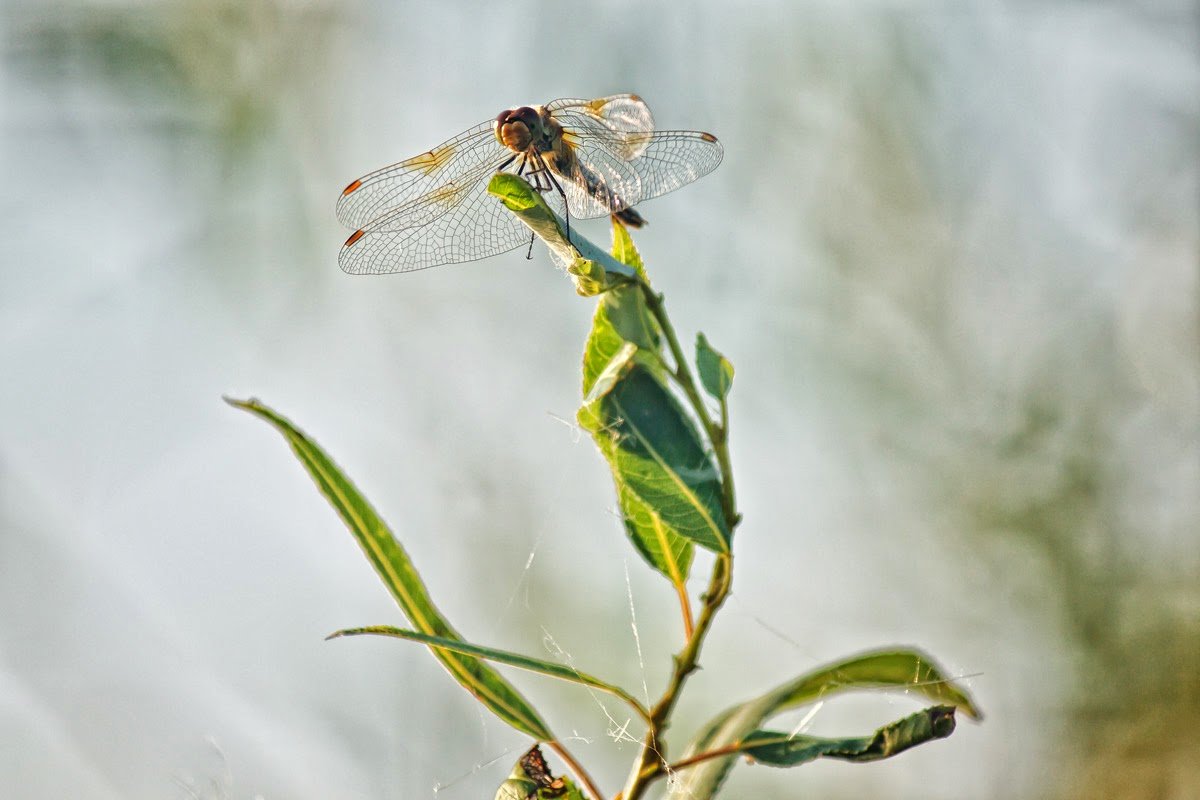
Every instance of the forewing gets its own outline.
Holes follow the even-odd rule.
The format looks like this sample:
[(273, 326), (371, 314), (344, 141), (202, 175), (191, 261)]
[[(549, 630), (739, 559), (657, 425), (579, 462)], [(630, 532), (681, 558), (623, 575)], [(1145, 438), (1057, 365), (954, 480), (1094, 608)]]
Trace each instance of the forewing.
[[(469, 174), (464, 182), (448, 184), (410, 202), (421, 211), (402, 207), (352, 235), (339, 253), (339, 264), (344, 271), (354, 274), (376, 274), (414, 271), (444, 264), (466, 262), (484, 258), (516, 248), (529, 240), (530, 232), (495, 198), (486, 192), (487, 178), (493, 170), (487, 165)], [(425, 221), (398, 227), (393, 218)]]
[[(570, 98), (556, 100), (547, 104), (546, 108), (555, 116), (561, 113), (583, 114), (617, 132), (651, 132), (654, 128), (654, 120), (649, 108), (639, 96), (632, 94), (620, 94), (589, 100)], [(626, 156), (627, 160), (637, 155), (632, 152)]]
[[(336, 204), (336, 217), (349, 228), (365, 229), (379, 218), (400, 207), (408, 208), (414, 221), (421, 217), (413, 201), (430, 195), (451, 182), (461, 183), (463, 177), (489, 165), (493, 171), (510, 153), (494, 136), (493, 123), (489, 121), (478, 125), (426, 152), (396, 164), (372, 172), (347, 186)], [(394, 226), (404, 225), (405, 215), (395, 215), (392, 220)], [(415, 221), (408, 224), (422, 224)]]
[(639, 175), (640, 191), (639, 201), (651, 199), (679, 188), (709, 173), (719, 165), (723, 156), (723, 147), (713, 134), (697, 131), (658, 131), (644, 136), (645, 145), (640, 156), (631, 162), (631, 167)]

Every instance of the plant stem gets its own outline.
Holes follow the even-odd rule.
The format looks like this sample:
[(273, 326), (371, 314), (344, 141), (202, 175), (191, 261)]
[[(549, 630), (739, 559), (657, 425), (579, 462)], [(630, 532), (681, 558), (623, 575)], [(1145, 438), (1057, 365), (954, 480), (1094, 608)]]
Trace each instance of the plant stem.
[[(665, 768), (665, 772), (672, 773), (715, 758), (734, 755), (749, 748), (751, 744), (744, 742), (739, 742), (725, 747), (699, 753), (671, 764)], [(781, 743), (788, 740), (784, 737), (780, 737)], [(755, 742), (754, 744), (765, 744), (768, 742)]]
[(584, 786), (591, 797), (595, 800), (604, 800), (604, 795), (597, 787), (588, 773), (569, 751), (559, 741), (550, 741), (545, 744), (551, 749), (562, 759), (572, 773)]
[[(712, 750), (702, 752), (663, 767), (661, 765), (648, 767), (642, 774), (643, 779), (649, 779), (660, 771), (671, 774), (711, 759), (734, 755), (751, 747), (745, 742), (739, 742), (734, 744)], [(781, 737), (780, 741), (787, 741)]]
[(694, 631), (684, 648), (675, 658), (675, 668), (666, 690), (651, 712), (651, 724), (646, 734), (639, 756), (622, 797), (626, 800), (638, 800), (651, 782), (665, 774), (664, 745), (660, 737), (668, 726), (670, 716), (688, 677), (698, 667), (698, 655), (716, 612), (726, 599), (731, 588), (732, 570), (732, 555), (727, 553), (717, 555), (708, 589), (703, 597), (704, 604)]
[(694, 625), (690, 601), (687, 591), (686, 583), (677, 583), (675, 586), (679, 599), (684, 629), (684, 636), (685, 640), (690, 640), (694, 633)]

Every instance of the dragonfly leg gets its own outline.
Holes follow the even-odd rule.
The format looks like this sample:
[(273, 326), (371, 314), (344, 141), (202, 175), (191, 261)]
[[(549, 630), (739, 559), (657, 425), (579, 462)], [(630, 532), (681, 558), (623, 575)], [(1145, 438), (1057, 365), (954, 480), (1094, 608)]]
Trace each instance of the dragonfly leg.
[[(519, 153), (515, 153), (507, 159), (496, 168), (496, 172), (500, 172), (502, 171), (516, 160), (521, 154)], [(518, 171), (518, 176), (520, 173)]]
[(568, 242), (571, 242), (570, 233), (570, 215), (569, 206), (565, 192), (550, 170), (546, 170), (545, 173), (551, 183), (563, 200), (564, 208), (564, 217), (566, 224), (566, 234)]

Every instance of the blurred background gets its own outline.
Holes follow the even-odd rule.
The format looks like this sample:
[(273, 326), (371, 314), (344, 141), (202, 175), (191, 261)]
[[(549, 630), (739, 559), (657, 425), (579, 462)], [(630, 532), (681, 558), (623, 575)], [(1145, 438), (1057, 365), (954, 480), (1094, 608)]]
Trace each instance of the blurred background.
[[(717, 173), (641, 208), (652, 223), (636, 240), (685, 340), (701, 329), (738, 367), (732, 406), (733, 457), (742, 511), (734, 588), (671, 730), (677, 741), (716, 712), (828, 660), (890, 643), (923, 646), (970, 686), (988, 719), (894, 760), (863, 766), (823, 762), (788, 772), (739, 766), (724, 796), (768, 798), (1194, 798), (1200, 795), (1200, 291), (1200, 18), (1192, 2), (838, 3), (364, 3), (213, 0), (77, 3), (8, 1), (0, 14), (0, 204), (0, 779), (9, 798), (489, 798), (528, 742), (479, 708), (420, 647), (392, 640), (322, 640), (338, 627), (402, 622), (367, 563), (274, 431), (221, 403), (222, 394), (263, 398), (318, 438), (388, 518), (449, 618), (473, 641), (554, 657), (656, 695), (680, 641), (673, 591), (625, 543), (605, 465), (571, 423), (579, 400), (579, 356), (592, 311), (541, 251), (389, 278), (340, 273), (334, 199), (352, 178), (417, 153), (513, 105), (634, 90), (648, 101), (661, 127), (712, 130), (727, 148)], [(614, 733), (625, 711), (580, 689), (517, 672), (514, 679), (609, 792), (616, 792), (637, 749)], [(826, 703), (806, 723), (814, 734), (861, 734), (919, 708), (914, 698), (875, 693)]]

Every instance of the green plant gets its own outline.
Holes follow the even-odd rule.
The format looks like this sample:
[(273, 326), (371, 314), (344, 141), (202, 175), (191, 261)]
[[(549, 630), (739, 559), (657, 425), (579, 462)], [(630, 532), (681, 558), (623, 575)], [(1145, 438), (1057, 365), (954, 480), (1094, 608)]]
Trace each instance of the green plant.
[[(774, 767), (791, 767), (825, 756), (859, 763), (890, 757), (918, 744), (948, 736), (954, 730), (956, 709), (978, 719), (975, 703), (928, 656), (916, 649), (887, 649), (836, 661), (721, 713), (694, 735), (680, 757), (671, 762), (664, 734), (718, 612), (730, 592), (733, 578), (732, 537), (740, 522), (730, 460), (728, 400), (734, 374), (731, 363), (698, 334), (693, 369), (626, 229), (614, 220), (611, 256), (575, 235), (569, 237), (537, 192), (515, 175), (498, 174), (488, 188), (566, 263), (581, 295), (599, 297), (583, 358), (583, 404), (577, 416), (612, 470), (627, 537), (648, 564), (675, 586), (685, 643), (674, 657), (674, 669), (657, 702), (648, 707), (623, 688), (570, 666), (465, 641), (437, 609), (409, 557), (377, 513), (323, 450), (289, 421), (258, 401), (228, 401), (271, 423), (281, 433), (358, 542), (413, 628), (378, 626), (337, 631), (330, 638), (371, 633), (424, 643), (460, 684), (502, 720), (536, 741), (497, 792), (497, 800), (561, 797), (604, 797), (591, 777), (527, 700), (487, 662), (503, 664), (606, 691), (628, 704), (645, 727), (641, 746), (618, 799), (637, 800), (656, 782), (670, 775), (669, 797), (699, 800), (715, 797), (738, 755)], [(937, 703), (866, 736), (833, 739), (766, 730), (770, 718), (841, 692), (867, 688), (895, 688)], [(697, 545), (714, 554), (710, 578), (695, 614), (686, 586)], [(552, 777), (536, 743), (544, 743), (557, 753), (582, 787), (569, 779)]]

